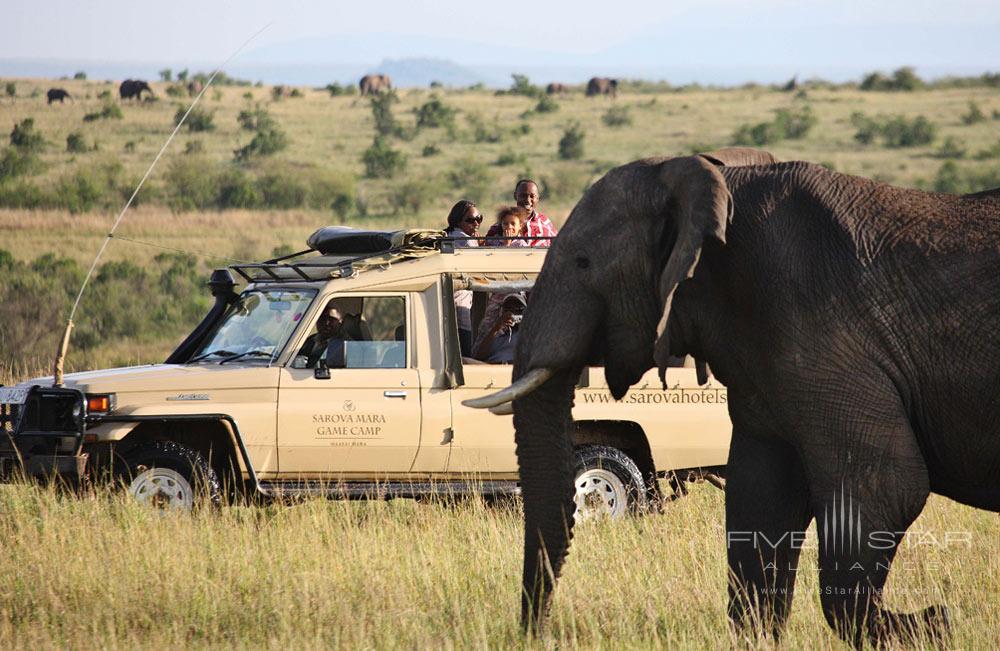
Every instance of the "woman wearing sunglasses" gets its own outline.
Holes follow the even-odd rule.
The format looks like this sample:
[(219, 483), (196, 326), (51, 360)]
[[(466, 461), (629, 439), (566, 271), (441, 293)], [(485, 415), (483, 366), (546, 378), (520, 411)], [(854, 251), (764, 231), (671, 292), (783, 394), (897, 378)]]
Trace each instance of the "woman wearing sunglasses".
[[(468, 247), (479, 247), (479, 235), (478, 229), (484, 219), (474, 202), (466, 200), (460, 200), (453, 207), (448, 216), (445, 232), (448, 237), (453, 239), (455, 248)], [(459, 290), (454, 292), (458, 330), (462, 357), (470, 357), (472, 353), (472, 335), (471, 312), (473, 294), (472, 290)]]

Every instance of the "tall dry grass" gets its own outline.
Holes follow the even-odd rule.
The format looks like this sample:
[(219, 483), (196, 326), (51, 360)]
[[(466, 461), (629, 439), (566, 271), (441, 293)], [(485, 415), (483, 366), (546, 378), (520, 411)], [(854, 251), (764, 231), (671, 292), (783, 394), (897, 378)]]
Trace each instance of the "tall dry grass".
[[(17, 649), (51, 648), (254, 647), (279, 648), (660, 648), (715, 649), (733, 644), (727, 625), (722, 492), (702, 486), (658, 515), (579, 527), (556, 599), (549, 636), (543, 641), (525, 642), (518, 629), (521, 522), (517, 509), (489, 509), (474, 501), (451, 506), (409, 502), (327, 502), (211, 509), (188, 514), (166, 514), (141, 508), (117, 496), (101, 493), (77, 497), (60, 495), (51, 489), (17, 485), (0, 489), (0, 646)], [(988, 648), (1000, 635), (998, 517), (935, 498), (913, 528), (928, 532), (969, 531), (970, 546), (911, 545), (902, 550), (887, 591), (888, 605), (906, 610), (946, 602), (955, 616), (953, 648)], [(806, 551), (784, 648), (840, 648), (819, 611), (814, 551)]]

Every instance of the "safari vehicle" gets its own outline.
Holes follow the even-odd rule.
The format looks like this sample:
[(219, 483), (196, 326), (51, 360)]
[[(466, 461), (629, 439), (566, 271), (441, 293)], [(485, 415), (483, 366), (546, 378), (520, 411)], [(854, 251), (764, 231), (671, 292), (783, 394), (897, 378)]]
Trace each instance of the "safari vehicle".
[[(0, 422), (6, 434), (0, 442), (0, 462), (8, 475), (17, 471), (75, 479), (111, 472), (137, 500), (169, 507), (191, 507), (201, 491), (213, 503), (238, 492), (272, 497), (310, 495), (353, 498), (481, 494), (490, 499), (519, 493), (512, 418), (464, 406), (462, 402), (509, 385), (512, 367), (462, 358), (457, 331), (455, 291), (473, 291), (472, 324), (475, 332), (492, 294), (529, 290), (545, 259), (545, 248), (460, 248), (436, 232), (371, 233), (332, 227), (310, 237), (310, 251), (257, 264), (245, 264), (215, 271), (209, 283), (216, 302), (211, 311), (163, 364), (68, 374), (63, 387), (52, 387), (48, 377), (0, 389)], [(664, 391), (653, 369), (619, 401), (612, 400), (600, 367), (586, 368), (579, 381), (574, 409), (578, 516), (641, 511), (660, 495), (662, 477), (680, 495), (684, 480), (719, 474), (727, 456), (731, 432), (725, 387), (696, 384), (694, 368), (669, 368)], [(332, 306), (354, 319), (354, 337), (333, 340), (320, 358), (310, 361), (307, 346), (320, 316)], [(247, 283), (237, 295), (233, 273)]]

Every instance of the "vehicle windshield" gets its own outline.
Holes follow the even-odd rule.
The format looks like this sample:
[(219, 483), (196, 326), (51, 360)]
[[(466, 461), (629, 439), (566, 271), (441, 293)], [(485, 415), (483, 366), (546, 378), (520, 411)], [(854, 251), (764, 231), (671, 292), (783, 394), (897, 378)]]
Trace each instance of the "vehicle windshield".
[(316, 290), (274, 290), (265, 289), (245, 291), (229, 310), (214, 333), (188, 362), (224, 363), (236, 361), (263, 361), (270, 363), (278, 356), (304, 315), (316, 294)]

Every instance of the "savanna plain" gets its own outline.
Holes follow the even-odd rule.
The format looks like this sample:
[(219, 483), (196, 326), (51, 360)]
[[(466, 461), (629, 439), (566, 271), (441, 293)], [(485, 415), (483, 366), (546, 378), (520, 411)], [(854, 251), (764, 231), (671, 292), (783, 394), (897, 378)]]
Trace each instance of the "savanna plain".
[[(561, 225), (584, 189), (612, 166), (645, 156), (680, 155), (735, 144), (759, 145), (783, 160), (807, 160), (889, 183), (935, 191), (968, 192), (1000, 186), (1000, 88), (990, 83), (884, 90), (806, 82), (791, 90), (753, 85), (735, 89), (671, 88), (661, 84), (624, 84), (618, 98), (586, 98), (579, 89), (546, 100), (523, 78), (502, 95), (486, 89), (405, 89), (376, 104), (343, 90), (229, 84), (210, 87), (192, 115), (197, 129), (182, 128), (122, 223), (82, 303), (67, 367), (71, 370), (161, 361), (198, 321), (211, 302), (203, 285), (211, 269), (236, 261), (257, 260), (301, 250), (310, 232), (331, 223), (370, 228), (443, 227), (448, 208), (459, 198), (475, 199), (488, 219), (510, 196), (517, 178), (534, 177), (542, 189), (542, 210)], [(518, 629), (521, 523), (517, 506), (488, 507), (477, 500), (454, 503), (316, 501), (200, 509), (191, 514), (151, 513), (102, 488), (74, 495), (48, 487), (19, 484), (0, 488), (0, 644), (5, 648), (267, 647), (272, 648), (717, 648), (739, 643), (727, 629), (723, 493), (704, 484), (646, 517), (588, 524), (577, 529), (546, 640), (526, 641)], [(1, 83), (0, 130), (11, 135), (0, 155), (0, 384), (46, 373), (78, 284), (125, 200), (191, 100), (178, 81), (153, 82), (155, 101), (120, 102), (116, 84), (90, 80), (15, 79)], [(900, 551), (887, 587), (887, 606), (904, 611), (944, 602), (954, 614), (953, 648), (993, 648), (1000, 632), (1000, 520), (933, 495)], [(783, 648), (840, 648), (820, 613), (813, 530), (799, 565), (796, 600)], [(68, 89), (74, 100), (47, 106), (44, 93), (50, 86)]]

